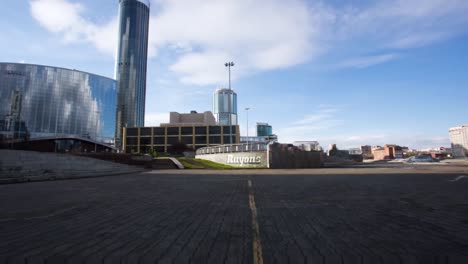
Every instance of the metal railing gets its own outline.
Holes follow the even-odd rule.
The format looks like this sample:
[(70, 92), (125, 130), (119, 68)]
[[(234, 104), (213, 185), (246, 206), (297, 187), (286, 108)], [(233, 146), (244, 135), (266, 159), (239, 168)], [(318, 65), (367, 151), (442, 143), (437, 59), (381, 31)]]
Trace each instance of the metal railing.
[(228, 153), (249, 152), (254, 152), (267, 151), (267, 148), (268, 144), (266, 143), (247, 143), (243, 144), (221, 145), (216, 146), (208, 147), (201, 148), (196, 151), (196, 155), (206, 155), (211, 154)]

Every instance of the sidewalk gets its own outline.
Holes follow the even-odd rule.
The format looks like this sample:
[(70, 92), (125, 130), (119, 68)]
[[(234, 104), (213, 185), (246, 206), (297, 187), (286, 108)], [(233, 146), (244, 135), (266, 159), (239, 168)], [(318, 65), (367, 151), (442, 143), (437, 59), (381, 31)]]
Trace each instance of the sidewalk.
[(81, 178), (107, 176), (142, 172), (146, 170), (141, 168), (90, 158), (76, 156), (69, 154), (45, 153), (28, 151), (6, 150), (0, 150), (0, 184), (17, 183), (34, 181), (38, 181)]

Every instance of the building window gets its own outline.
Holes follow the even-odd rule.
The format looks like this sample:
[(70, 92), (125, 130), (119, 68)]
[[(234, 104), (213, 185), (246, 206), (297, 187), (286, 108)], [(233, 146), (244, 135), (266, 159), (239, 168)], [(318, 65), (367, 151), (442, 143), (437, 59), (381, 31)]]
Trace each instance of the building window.
[(138, 136), (138, 128), (127, 128), (127, 136)]
[(221, 134), (221, 127), (219, 126), (210, 126), (209, 129), (209, 134), (212, 135), (217, 135)]
[(175, 144), (179, 142), (179, 138), (177, 137), (167, 137), (167, 142), (170, 146), (170, 144)]
[(209, 143), (212, 144), (221, 144), (221, 137), (219, 136), (210, 136), (209, 139)]
[(207, 141), (207, 137), (205, 136), (196, 136), (195, 139), (195, 143), (198, 144), (202, 144), (206, 145)]
[(155, 136), (164, 136), (165, 134), (165, 128), (163, 127), (155, 127), (153, 132)]
[(196, 127), (195, 130), (195, 134), (198, 135), (206, 135), (207, 133), (207, 128), (205, 127)]
[(151, 136), (151, 128), (140, 128), (140, 136)]
[(230, 128), (229, 126), (223, 126), (223, 134), (229, 134), (231, 132), (231, 134), (236, 134), (236, 126), (231, 126), (231, 131)]
[(188, 144), (193, 144), (193, 137), (191, 136), (182, 136), (181, 139), (181, 143)]
[(184, 135), (193, 135), (193, 127), (181, 127), (181, 134)]
[(225, 144), (235, 144), (235, 139), (236, 138), (232, 137), (232, 142), (230, 141), (229, 136), (225, 136), (223, 137), (224, 143)]
[(126, 144), (129, 145), (138, 145), (138, 138), (134, 137), (127, 137), (126, 140)]
[(154, 137), (154, 139), (153, 143), (156, 145), (164, 145), (165, 143), (165, 138), (163, 137)]
[(178, 136), (179, 134), (179, 127), (168, 127), (167, 130), (167, 135), (170, 136)]
[(151, 138), (149, 137), (141, 137), (140, 140), (140, 145), (151, 145)]

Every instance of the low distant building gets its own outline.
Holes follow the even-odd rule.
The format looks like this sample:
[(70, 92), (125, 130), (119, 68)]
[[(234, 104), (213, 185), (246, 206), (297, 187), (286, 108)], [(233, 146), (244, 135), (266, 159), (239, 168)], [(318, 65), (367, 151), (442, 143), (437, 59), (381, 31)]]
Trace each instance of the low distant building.
[(278, 138), (277, 135), (272, 134), (274, 135), (265, 136), (261, 136), (245, 137), (247, 136), (240, 137), (240, 142), (243, 143), (263, 143), (278, 142)]
[(212, 112), (208, 111), (203, 112), (205, 113), (197, 113), (197, 111), (191, 111), (190, 113), (186, 113), (170, 112), (170, 119), (169, 123), (163, 124), (160, 125), (163, 126), (168, 126), (176, 124), (183, 124), (202, 125), (206, 125), (213, 126), (217, 125), (216, 120)]
[(197, 113), (195, 110), (190, 113), (185, 113), (181, 114), (176, 112), (170, 112), (170, 123), (163, 123), (158, 127), (124, 128), (124, 132), (123, 151), (127, 153), (149, 153), (151, 149), (160, 152), (171, 152), (171, 147), (176, 144), (185, 144), (189, 148), (195, 150), (199, 148), (204, 147), (226, 144), (230, 144), (231, 139), (234, 145), (240, 142), (239, 125), (226, 126), (217, 125), (214, 117), (212, 113), (208, 111), (203, 113)]
[(226, 144), (230, 144), (230, 131), (232, 132), (231, 136), (233, 144), (240, 144), (239, 126), (232, 126), (230, 130), (228, 126), (223, 126), (217, 125), (213, 126), (205, 125), (195, 125), (173, 124), (170, 125), (166, 124), (164, 126), (154, 127), (128, 128), (124, 128), (123, 152), (128, 153), (149, 153), (151, 149), (161, 153), (171, 152), (171, 147), (175, 144), (186, 144), (188, 148), (195, 150), (199, 148)]
[(454, 158), (463, 158), (468, 157), (468, 123), (467, 125), (457, 126), (459, 127), (450, 128), (449, 131), (452, 149), (452, 153)]
[(265, 123), (257, 122), (256, 129), (257, 127), (257, 137), (261, 137), (273, 135), (272, 126), (267, 123)]
[(336, 144), (330, 144), (328, 149), (327, 152), (327, 156), (330, 158), (336, 158), (341, 159), (348, 160), (350, 159), (350, 155), (348, 150), (340, 150), (338, 149)]
[(348, 151), (350, 155), (362, 155), (363, 153), (361, 149), (362, 148), (350, 148)]
[(403, 158), (403, 152), (402, 147), (401, 147), (397, 145), (387, 144), (382, 148), (383, 147), (379, 147), (373, 148), (373, 150), (374, 160), (390, 160)]
[(448, 158), (450, 158), (450, 155), (448, 153), (436, 152), (431, 152), (430, 154), (432, 158), (442, 160)]
[(425, 153), (429, 153), (434, 159), (438, 159), (440, 160), (453, 157), (451, 148), (439, 147), (441, 148), (433, 149)]
[(372, 153), (373, 155), (375, 151), (378, 150), (383, 149), (383, 147), (378, 145), (374, 146), (373, 145), (371, 149)]
[(365, 159), (371, 159), (373, 157), (372, 150), (372, 146), (368, 145), (363, 145), (365, 146), (361, 146), (361, 151), (364, 158)]
[(358, 162), (362, 162), (364, 159), (363, 153), (361, 148), (350, 148), (349, 150), (348, 148), (349, 157), (350, 159), (355, 161)]
[(304, 151), (322, 151), (322, 149), (318, 141), (296, 141), (292, 143), (294, 144), (293, 145)]

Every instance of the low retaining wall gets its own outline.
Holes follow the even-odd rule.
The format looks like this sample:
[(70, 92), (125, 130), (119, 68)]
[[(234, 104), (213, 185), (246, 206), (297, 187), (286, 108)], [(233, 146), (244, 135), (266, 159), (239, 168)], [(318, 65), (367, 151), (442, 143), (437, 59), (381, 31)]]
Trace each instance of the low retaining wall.
[(269, 149), (270, 157), (270, 168), (275, 169), (284, 169), (307, 168), (319, 168), (323, 166), (322, 153), (317, 151), (304, 151), (287, 148), (282, 147), (285, 145), (276, 144), (272, 144)]
[(201, 155), (197, 155), (196, 158), (201, 159), (207, 160), (219, 163), (241, 168), (268, 168), (267, 154), (264, 150), (264, 152), (250, 152), (228, 153), (209, 154)]
[(271, 144), (267, 151), (249, 152), (218, 153), (214, 154), (208, 154), (196, 155), (196, 159), (202, 159), (241, 168), (263, 168), (284, 169), (307, 168), (319, 168), (323, 166), (322, 153), (313, 151), (304, 151), (295, 149), (283, 144)]

